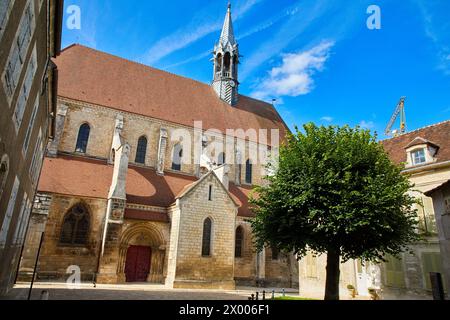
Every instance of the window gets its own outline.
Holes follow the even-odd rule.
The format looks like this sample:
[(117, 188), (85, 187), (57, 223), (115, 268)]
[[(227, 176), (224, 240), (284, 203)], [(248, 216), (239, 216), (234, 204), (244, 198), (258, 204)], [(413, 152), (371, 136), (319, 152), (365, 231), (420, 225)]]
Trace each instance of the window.
[(437, 272), (442, 274), (443, 276), (444, 290), (446, 290), (446, 281), (444, 277), (444, 273), (442, 268), (442, 264), (441, 257), (439, 252), (426, 252), (422, 253), (422, 261), (423, 275), (425, 278), (425, 288), (428, 290), (432, 290), (430, 276), (429, 272)]
[(225, 158), (226, 160), (225, 152), (224, 154), (223, 152), (219, 154), (218, 161), (218, 165), (220, 166), (224, 164), (225, 164)]
[(3, 0), (1, 1), (0, 2), (0, 39), (1, 39), (9, 18), (10, 12), (11, 9), (14, 3), (14, 0)]
[(207, 257), (211, 255), (211, 240), (212, 226), (212, 222), (210, 218), (206, 218), (203, 225), (203, 230), (202, 249), (202, 255), (203, 257)]
[(90, 134), (90, 127), (87, 123), (83, 123), (80, 127), (77, 140), (76, 148), (76, 152), (85, 153), (86, 153), (87, 149), (88, 142)]
[(36, 73), (37, 67), (36, 47), (34, 47), (32, 57), (29, 62), (27, 67), (26, 74), (22, 86), (20, 90), (18, 99), (14, 113), (14, 121), (16, 132), (18, 132), (22, 122), (24, 113), (26, 108), (34, 78)]
[(23, 152), (25, 156), (27, 153), (28, 148), (32, 131), (34, 126), (34, 124), (36, 117), (39, 105), (39, 95), (38, 95), (35, 100), (31, 117), (30, 122), (28, 126), (24, 141), (23, 148)]
[(7, 179), (9, 171), (9, 158), (7, 155), (3, 155), (2, 159), (1, 157), (0, 168), (0, 198), (1, 198)]
[[(12, 244), (14, 245), (19, 244), (19, 236), (22, 228), (23, 228), (23, 224), (24, 224), (28, 221), (24, 221), (28, 219), (27, 213), (27, 209), (28, 197), (25, 191), (23, 198), (17, 224), (16, 222), (16, 227), (13, 238)], [(20, 243), (21, 246), (23, 244), (21, 243)]]
[(212, 201), (212, 185), (209, 185), (209, 189), (208, 198), (209, 201)]
[(399, 259), (393, 256), (389, 255), (390, 256), (386, 257), (387, 262), (385, 263), (386, 273), (386, 285), (389, 286), (397, 288), (405, 288), (405, 280), (402, 260)]
[(30, 176), (33, 184), (36, 185), (39, 174), (40, 173), (43, 160), (44, 152), (44, 145), (43, 141), (42, 130), (40, 129), (39, 133), (34, 150), (32, 162), (30, 168)]
[(444, 200), (444, 214), (450, 214), (450, 197), (446, 197)]
[(1, 228), (0, 233), (0, 248), (6, 247), (5, 246), (11, 221), (14, 212), (16, 201), (18, 191), (20, 183), (20, 182), (17, 176), (16, 176), (13, 187), (11, 191), (10, 197), (6, 211)]
[(147, 140), (145, 136), (143, 136), (139, 138), (137, 147), (135, 163), (145, 164), (146, 153), (147, 147)]
[(306, 266), (306, 276), (309, 278), (317, 278), (317, 259), (312, 253), (308, 253), (305, 258)]
[(88, 211), (84, 205), (78, 204), (68, 211), (68, 212), (64, 218), (64, 220), (61, 231), (60, 243), (62, 244), (81, 245), (85, 244), (87, 241), (89, 229), (90, 224)]
[[(25, 58), (27, 54), (29, 45), (31, 41), (35, 26), (34, 19), (34, 2), (29, 0), (27, 6), (21, 19), (18, 31), (13, 43), (12, 48), (7, 61), (5, 71), (2, 77), (4, 87), (9, 103), (17, 87), (19, 78), (22, 71), (22, 67), (25, 62)], [(6, 22), (0, 20), (0, 29), (2, 26), (1, 24)], [(1, 29), (0, 34), (1, 36), (2, 30)], [(1, 15), (0, 19), (2, 19)]]
[(240, 226), (238, 226), (236, 230), (235, 243), (235, 257), (239, 257), (238, 258), (242, 257), (243, 238), (243, 228)]
[(425, 149), (422, 149), (418, 150), (411, 152), (412, 161), (413, 165), (417, 165), (425, 163), (426, 161), (425, 153)]
[(277, 248), (273, 246), (271, 248), (272, 256), (272, 260), (278, 260), (279, 258), (279, 252), (278, 248)]
[(248, 184), (252, 184), (252, 164), (249, 158), (246, 162), (246, 169), (245, 182)]
[(183, 150), (180, 144), (176, 144), (174, 147), (173, 152), (172, 169), (177, 171), (181, 171), (181, 161), (183, 154)]

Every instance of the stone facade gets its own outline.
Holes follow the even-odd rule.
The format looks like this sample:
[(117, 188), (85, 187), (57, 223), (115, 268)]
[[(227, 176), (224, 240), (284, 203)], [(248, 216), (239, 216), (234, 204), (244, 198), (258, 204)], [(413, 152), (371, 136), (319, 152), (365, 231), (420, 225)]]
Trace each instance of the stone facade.
[(0, 296), (6, 293), (13, 287), (34, 197), (43, 160), (46, 142), (54, 136), (53, 113), (56, 109), (56, 83), (55, 79), (56, 67), (50, 60), (59, 53), (62, 19), (62, 1), (56, 0), (47, 1), (37, 0), (2, 0), (0, 8), (0, 157)]

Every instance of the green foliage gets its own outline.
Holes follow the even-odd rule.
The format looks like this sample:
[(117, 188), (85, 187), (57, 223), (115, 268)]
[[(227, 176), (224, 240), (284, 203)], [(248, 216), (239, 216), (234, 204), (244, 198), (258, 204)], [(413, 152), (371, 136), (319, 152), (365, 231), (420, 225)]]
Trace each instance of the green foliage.
[(419, 239), (415, 231), (417, 223), (416, 212), (412, 207), (416, 200), (407, 193), (412, 186), (401, 172), (402, 168), (392, 163), (383, 148), (367, 130), (345, 126), (318, 127), (311, 123), (304, 126), (304, 133), (296, 129), (296, 134), (289, 135), (286, 144), (280, 148), (279, 164), (274, 175), (266, 178), (269, 183), (255, 189), (257, 196), (250, 199), (257, 217), (251, 221), (258, 249), (268, 246), (274, 246), (284, 251), (297, 253), (301, 258), (309, 250), (318, 253), (325, 253), (333, 249), (341, 255), (344, 261), (360, 258), (366, 261), (381, 261), (386, 253), (395, 256), (407, 249), (409, 244)]

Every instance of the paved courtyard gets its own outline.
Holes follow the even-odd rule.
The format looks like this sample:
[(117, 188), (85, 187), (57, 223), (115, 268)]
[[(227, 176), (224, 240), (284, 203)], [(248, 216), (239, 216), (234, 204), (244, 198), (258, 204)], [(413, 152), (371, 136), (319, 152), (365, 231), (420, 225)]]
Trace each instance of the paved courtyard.
[[(258, 290), (260, 299), (262, 298), (262, 291), (266, 291), (266, 298), (270, 300), (272, 290), (275, 290), (277, 297), (282, 295), (282, 288), (266, 288), (238, 287), (237, 290), (208, 290), (186, 289), (171, 289), (161, 285), (137, 284), (113, 285), (104, 285), (98, 284), (94, 287), (93, 283), (83, 283), (77, 288), (71, 288), (64, 283), (34, 283), (31, 300), (41, 300), (41, 295), (43, 291), (48, 291), (48, 299), (51, 300), (246, 300)], [(30, 283), (18, 283), (9, 293), (7, 296), (0, 299), (13, 300), (26, 300), (29, 292)], [(383, 294), (382, 300), (427, 300), (432, 299), (431, 296)], [(323, 300), (323, 292), (314, 291), (303, 293), (302, 298)], [(369, 300), (369, 297), (358, 296), (352, 299), (348, 296), (347, 292), (341, 292), (341, 300)], [(298, 290), (292, 289), (285, 289), (285, 295), (292, 297), (298, 297)]]
[[(260, 293), (264, 290), (271, 292), (272, 288), (239, 288), (236, 290), (205, 290), (183, 289), (169, 289), (162, 285), (135, 284), (119, 285), (101, 285), (97, 284), (95, 288), (92, 283), (86, 284), (81, 284), (79, 288), (74, 288), (70, 289), (66, 284), (60, 283), (35, 283), (33, 287), (31, 300), (40, 300), (42, 291), (46, 290), (49, 294), (49, 300), (247, 300), (257, 289)], [(13, 300), (27, 300), (30, 284), (28, 283), (19, 283), (14, 287), (4, 299)], [(285, 291), (290, 296), (298, 295), (298, 291), (291, 289)], [(271, 293), (267, 293), (267, 298), (271, 298)], [(277, 292), (281, 292), (281, 289), (276, 289)]]

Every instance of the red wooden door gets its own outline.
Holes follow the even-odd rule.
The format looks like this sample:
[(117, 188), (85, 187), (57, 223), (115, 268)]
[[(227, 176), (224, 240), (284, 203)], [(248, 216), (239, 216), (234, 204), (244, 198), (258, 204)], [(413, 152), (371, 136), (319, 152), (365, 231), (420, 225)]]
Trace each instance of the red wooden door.
[(146, 282), (150, 270), (151, 254), (151, 248), (142, 246), (130, 246), (127, 251), (126, 264), (125, 268), (126, 282)]

